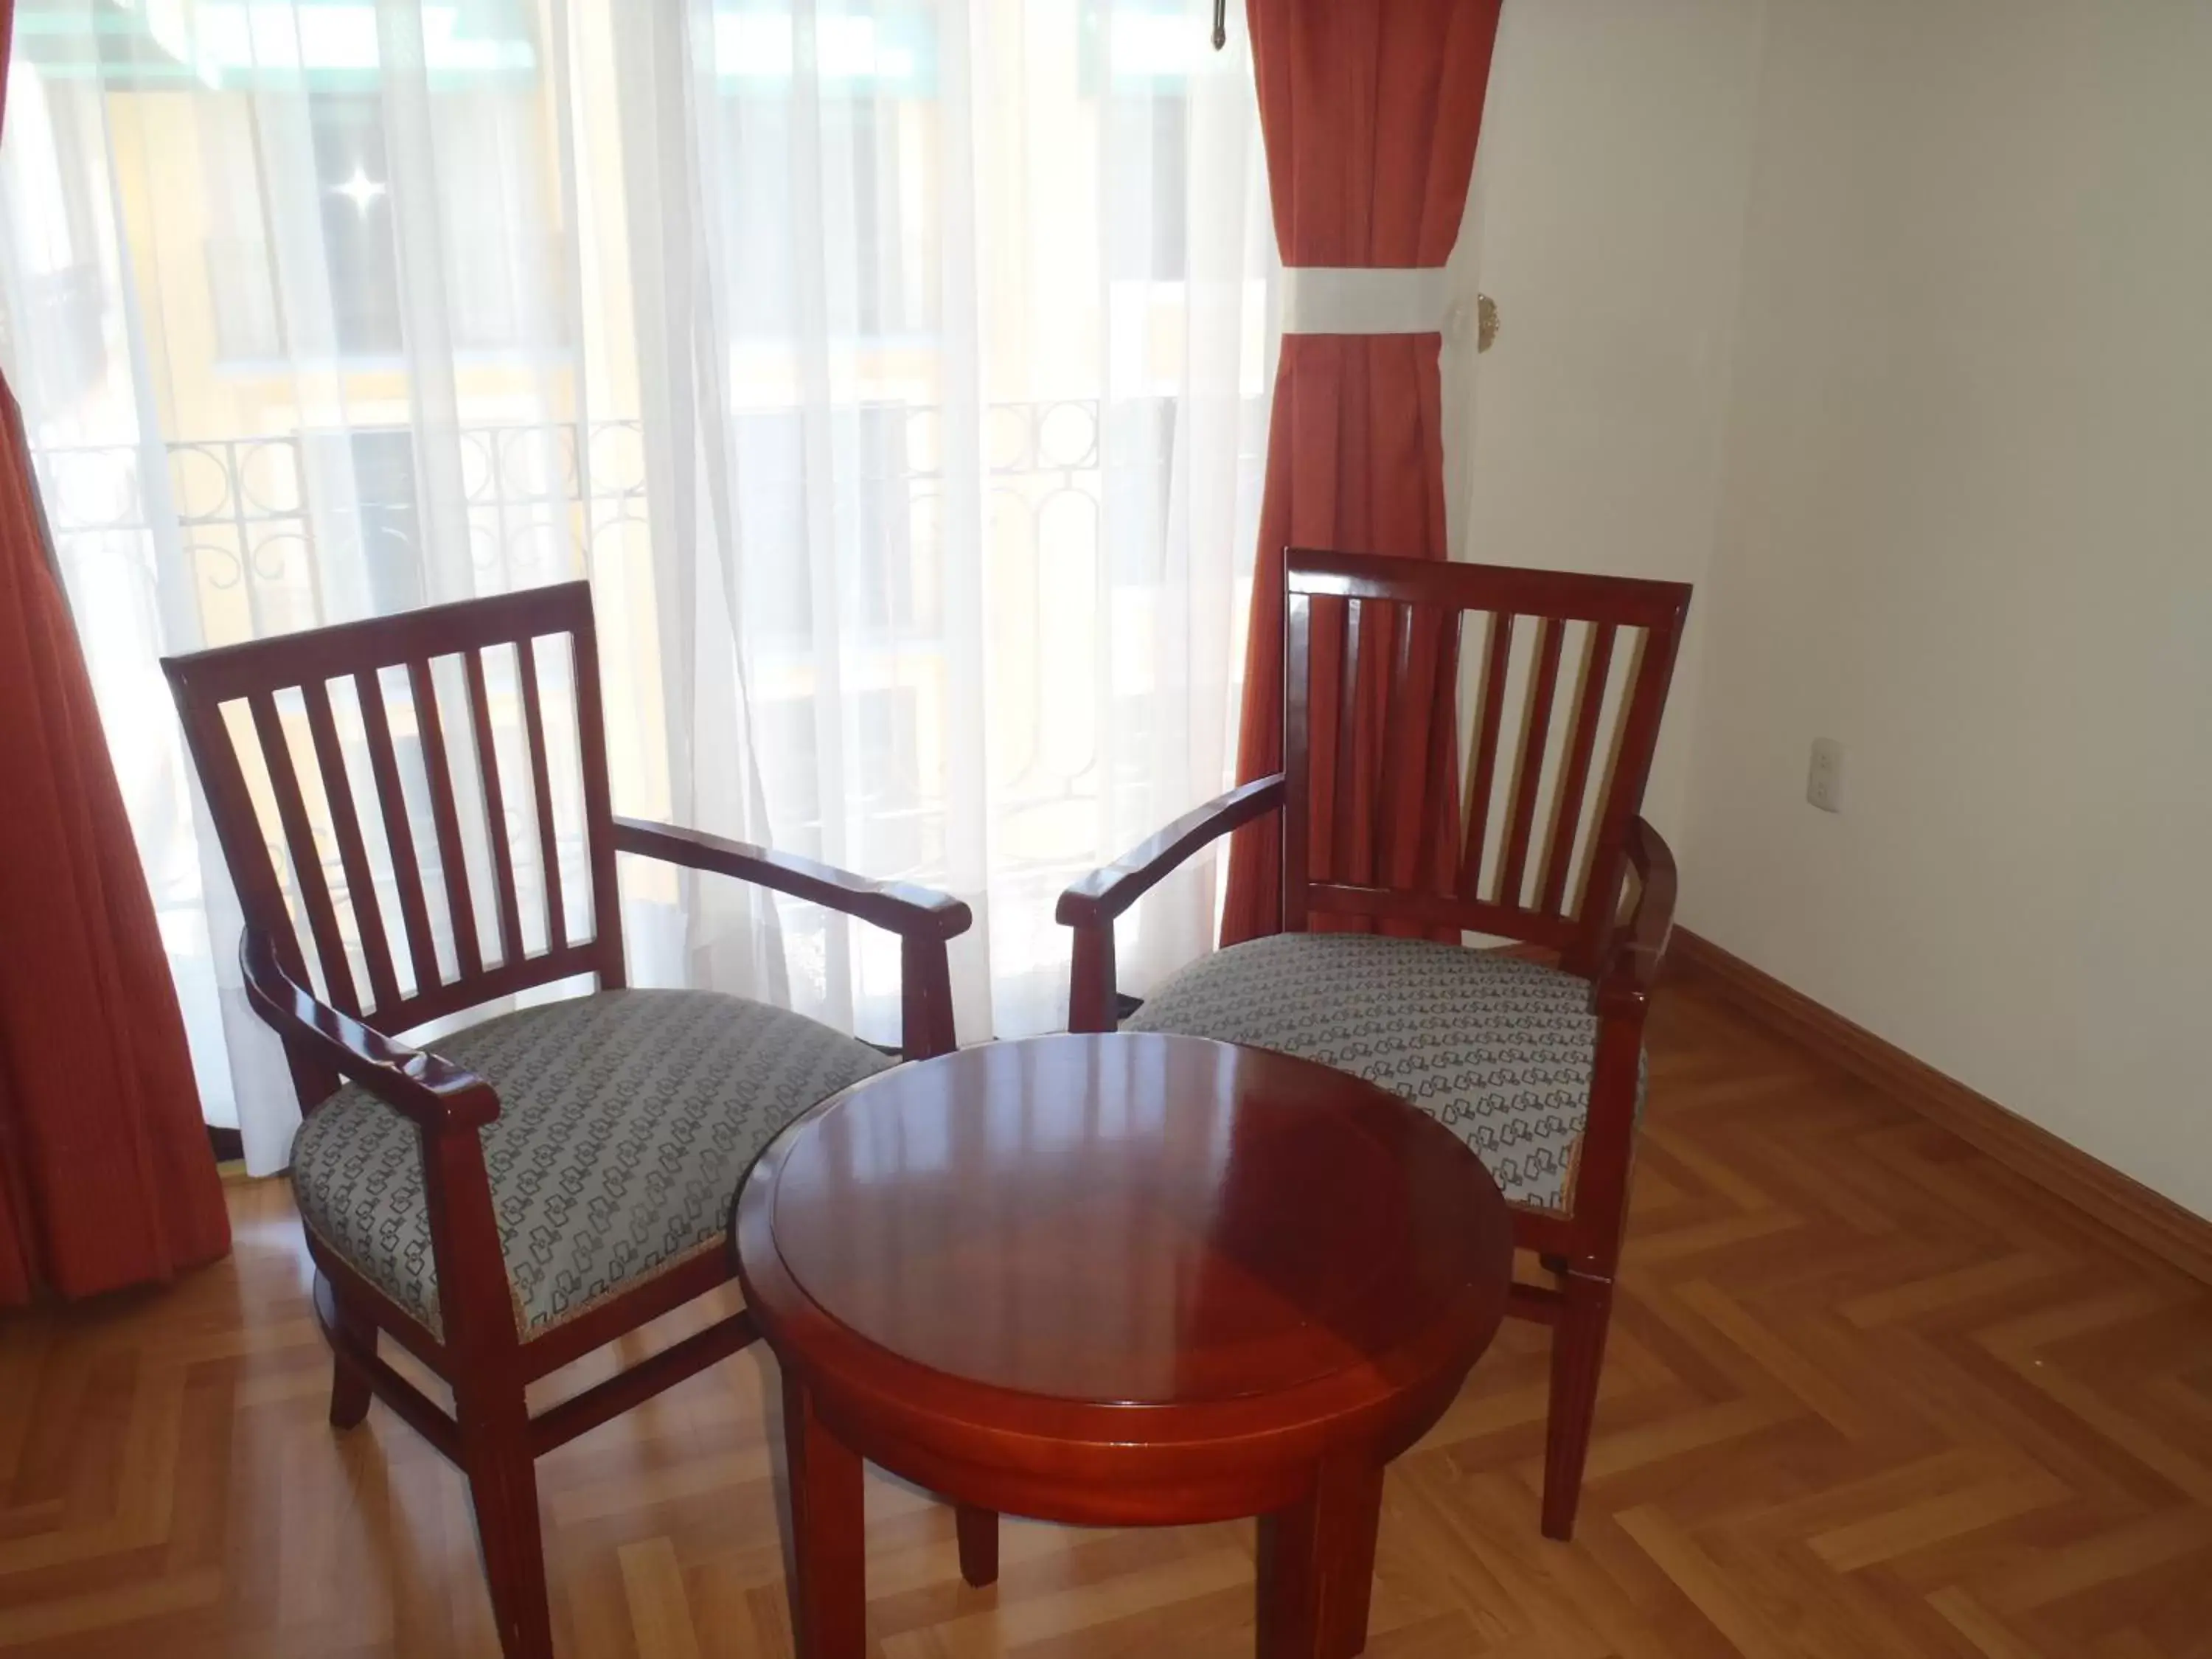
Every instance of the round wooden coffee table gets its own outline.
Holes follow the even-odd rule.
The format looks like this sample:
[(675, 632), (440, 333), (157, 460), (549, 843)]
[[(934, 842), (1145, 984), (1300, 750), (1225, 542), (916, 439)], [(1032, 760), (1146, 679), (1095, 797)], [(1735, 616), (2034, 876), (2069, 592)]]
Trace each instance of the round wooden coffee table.
[(956, 1501), (963, 1573), (976, 1584), (995, 1577), (998, 1511), (1084, 1525), (1177, 1524), (1259, 1515), (1258, 1650), (1263, 1659), (1347, 1659), (1364, 1646), (1383, 1467), (1437, 1420), (1492, 1336), (1506, 1304), (1512, 1247), (1504, 1201), (1476, 1157), (1450, 1133), (1382, 1090), (1290, 1057), (1178, 1036), (1105, 1034), (995, 1043), (896, 1068), (837, 1095), (792, 1125), (764, 1153), (738, 1200), (733, 1227), (744, 1295), (782, 1369), (793, 1540), (793, 1611), (800, 1659), (859, 1659), (866, 1648), (861, 1460), (870, 1460)]

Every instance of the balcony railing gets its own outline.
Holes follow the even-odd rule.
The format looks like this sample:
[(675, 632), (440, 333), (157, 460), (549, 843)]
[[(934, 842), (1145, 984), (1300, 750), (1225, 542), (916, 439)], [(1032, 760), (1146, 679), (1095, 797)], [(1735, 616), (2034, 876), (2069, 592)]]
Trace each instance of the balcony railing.
[[(152, 477), (138, 446), (45, 447), (34, 460), (62, 566), (78, 599), (91, 602), (131, 586), (191, 605), (209, 644), (292, 630), (343, 616), (400, 610), (452, 592), (501, 591), (585, 574), (600, 549), (643, 544), (648, 531), (646, 454), (640, 421), (471, 425), (435, 464), (407, 426), (165, 441)], [(1058, 566), (1060, 577), (1098, 576), (1109, 495), (1142, 520), (1164, 512), (1175, 407), (1167, 398), (1113, 404), (1111, 434), (1096, 399), (994, 404), (972, 434), (985, 501), (982, 531), (999, 568)], [(946, 422), (936, 409), (868, 404), (835, 417), (838, 459), (858, 486), (859, 530), (850, 553), (869, 567), (856, 586), (871, 623), (902, 632), (933, 630), (945, 518)], [(802, 536), (805, 434), (795, 411), (741, 412), (733, 421), (750, 533), (774, 535), (780, 518)], [(465, 524), (465, 543), (422, 533), (424, 501)], [(790, 597), (793, 613), (763, 618), (807, 635), (804, 584)], [(162, 559), (155, 526), (175, 525), (176, 555)], [(1016, 581), (1042, 605), (1045, 584)], [(1132, 540), (1152, 545), (1156, 520)]]
[[(207, 645), (287, 632), (348, 617), (397, 611), (449, 594), (502, 591), (585, 574), (620, 586), (652, 578), (647, 459), (640, 422), (465, 427), (434, 478), (410, 428), (398, 427), (166, 441), (153, 469), (131, 445), (45, 447), (34, 459), (62, 568), (94, 659), (124, 670), (114, 683), (138, 688), (149, 640), (185, 647), (185, 617)], [(981, 538), (975, 572), (988, 616), (993, 757), (1005, 810), (1040, 821), (1097, 793), (1109, 621), (1093, 601), (1107, 585), (1144, 590), (1157, 581), (1169, 499), (1174, 404), (1160, 399), (1110, 405), (1087, 399), (993, 404), (964, 438), (981, 499), (969, 498), (970, 531), (949, 514), (949, 470), (965, 471), (939, 410), (880, 404), (841, 414), (831, 451), (848, 477), (837, 488), (838, 558), (859, 562), (839, 580), (840, 685), (856, 707), (862, 754), (851, 755), (878, 834), (900, 837), (893, 861), (927, 867), (939, 841), (931, 787), (913, 774), (928, 721), (945, 717), (951, 639), (977, 640), (971, 627), (945, 627), (947, 535)], [(795, 412), (769, 411), (736, 417), (741, 522), (753, 550), (740, 600), (754, 653), (749, 684), (769, 765), (811, 747), (817, 644), (806, 562), (758, 556), (761, 548), (806, 545), (806, 436)], [(769, 793), (803, 837), (818, 833), (816, 779), (795, 759)], [(421, 502), (441, 494), (466, 537), (423, 535)], [(1033, 836), (1040, 870), (1056, 867), (1055, 834)]]

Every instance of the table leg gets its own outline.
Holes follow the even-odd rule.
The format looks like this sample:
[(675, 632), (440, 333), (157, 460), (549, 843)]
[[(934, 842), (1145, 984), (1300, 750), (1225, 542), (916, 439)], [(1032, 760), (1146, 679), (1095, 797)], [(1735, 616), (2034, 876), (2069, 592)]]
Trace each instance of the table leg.
[(798, 1659), (863, 1659), (866, 1644), (864, 1511), (861, 1460), (828, 1430), (815, 1411), (813, 1396), (790, 1367), (783, 1371), (783, 1408), (793, 1536), (790, 1601)]
[(963, 1503), (956, 1505), (956, 1520), (960, 1566), (963, 1579), (973, 1587), (982, 1588), (995, 1583), (999, 1571), (999, 1516), (994, 1510)]
[(1288, 1509), (1259, 1518), (1257, 1641), (1258, 1659), (1353, 1659), (1365, 1646), (1383, 1474), (1382, 1465), (1366, 1458), (1348, 1455), (1322, 1463), (1309, 1497)]

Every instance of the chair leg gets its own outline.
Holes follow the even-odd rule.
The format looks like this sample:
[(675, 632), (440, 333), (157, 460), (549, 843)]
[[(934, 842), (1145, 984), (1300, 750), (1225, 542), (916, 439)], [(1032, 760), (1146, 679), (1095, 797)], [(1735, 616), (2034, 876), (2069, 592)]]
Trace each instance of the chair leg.
[(959, 1561), (964, 1581), (972, 1587), (983, 1588), (994, 1583), (999, 1574), (999, 1518), (995, 1510), (961, 1503), (956, 1507), (956, 1522)]
[(494, 1616), (505, 1659), (552, 1659), (550, 1609), (534, 1464), (529, 1445), (527, 1408), (518, 1384), (504, 1400), (486, 1400), (463, 1406), (459, 1425), (465, 1472), (468, 1480)]
[(1563, 1282), (1564, 1299), (1553, 1332), (1541, 1522), (1543, 1535), (1562, 1541), (1571, 1539), (1591, 1433), (1613, 1292), (1612, 1280), (1570, 1273)]
[(376, 1326), (333, 1291), (335, 1328), (330, 1333), (333, 1346), (333, 1379), (328, 1421), (340, 1431), (354, 1429), (363, 1421), (372, 1403), (372, 1391), (365, 1373), (348, 1359), (348, 1350), (366, 1358), (375, 1356), (378, 1337)]

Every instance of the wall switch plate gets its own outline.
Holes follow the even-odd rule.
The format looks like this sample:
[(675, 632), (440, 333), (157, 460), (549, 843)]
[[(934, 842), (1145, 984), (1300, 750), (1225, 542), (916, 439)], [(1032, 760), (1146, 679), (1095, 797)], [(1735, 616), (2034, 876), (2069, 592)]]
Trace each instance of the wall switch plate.
[(1814, 740), (1806, 788), (1806, 799), (1815, 807), (1832, 813), (1839, 813), (1842, 809), (1843, 748), (1838, 741), (1825, 738)]

